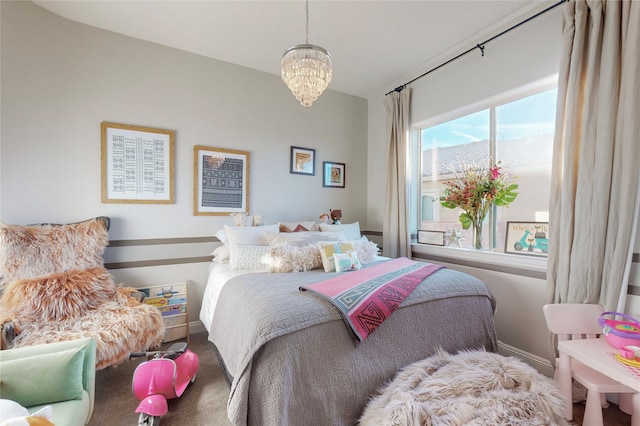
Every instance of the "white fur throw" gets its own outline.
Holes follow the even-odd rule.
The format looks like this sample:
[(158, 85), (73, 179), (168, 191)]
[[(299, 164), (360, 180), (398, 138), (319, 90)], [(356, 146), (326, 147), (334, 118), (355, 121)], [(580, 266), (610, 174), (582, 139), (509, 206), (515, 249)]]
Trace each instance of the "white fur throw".
[(322, 261), (319, 248), (314, 245), (310, 245), (303, 247), (299, 247), (286, 244), (276, 246), (272, 246), (267, 262), (269, 266), (269, 271), (278, 273), (307, 271), (322, 267)]
[(482, 351), (468, 351), (453, 355), (441, 350), (433, 356), (407, 366), (369, 402), (360, 420), (362, 426), (450, 425), (520, 425), (524, 426), (561, 425), (568, 424), (562, 416), (563, 401), (553, 380), (544, 376), (519, 359)]

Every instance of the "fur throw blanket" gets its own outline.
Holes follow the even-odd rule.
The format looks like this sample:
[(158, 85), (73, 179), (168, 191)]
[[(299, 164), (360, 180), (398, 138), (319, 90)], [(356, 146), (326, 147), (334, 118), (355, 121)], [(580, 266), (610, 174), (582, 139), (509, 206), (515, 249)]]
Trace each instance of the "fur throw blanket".
[(407, 366), (369, 402), (360, 420), (360, 425), (366, 426), (447, 425), (520, 425), (524, 426), (561, 425), (568, 424), (562, 416), (563, 400), (553, 380), (544, 376), (519, 359), (482, 351), (465, 351), (453, 356), (440, 349), (434, 356)]
[(128, 360), (129, 353), (159, 346), (164, 336), (164, 326), (161, 315), (155, 307), (141, 303), (130, 295), (134, 288), (123, 287), (115, 284), (109, 272), (103, 268), (90, 268), (85, 270), (75, 270), (33, 278), (14, 281), (6, 287), (5, 292), (0, 302), (0, 309), (3, 319), (12, 320), (17, 330), (18, 334), (13, 343), (13, 347), (18, 347), (91, 337), (96, 340), (96, 369), (102, 369)]
[(103, 266), (102, 256), (108, 242), (108, 218), (102, 217), (72, 224), (14, 225), (0, 223), (0, 323), (12, 322), (18, 336), (10, 343), (4, 339), (4, 332), (0, 337), (0, 349), (18, 347), (91, 337), (96, 340), (96, 368), (101, 369), (128, 360), (129, 353), (159, 347), (164, 335), (164, 326), (161, 315), (157, 308), (141, 303), (130, 295), (134, 289), (115, 284), (111, 275)]

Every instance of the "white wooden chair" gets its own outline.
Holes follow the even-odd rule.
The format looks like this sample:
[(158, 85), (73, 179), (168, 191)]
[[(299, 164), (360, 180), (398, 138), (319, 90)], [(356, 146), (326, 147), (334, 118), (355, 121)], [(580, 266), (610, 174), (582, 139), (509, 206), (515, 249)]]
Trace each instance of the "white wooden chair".
[[(595, 304), (548, 304), (543, 306), (543, 310), (548, 330), (558, 336), (558, 341), (588, 338), (598, 338), (602, 330), (598, 323), (598, 319), (603, 310), (602, 306)], [(632, 395), (635, 391), (571, 358), (571, 375), (573, 379), (583, 385), (587, 390), (587, 396), (583, 422), (583, 426), (603, 426), (602, 406), (606, 406), (606, 393), (625, 394)], [(556, 372), (559, 367), (559, 360), (556, 358)]]

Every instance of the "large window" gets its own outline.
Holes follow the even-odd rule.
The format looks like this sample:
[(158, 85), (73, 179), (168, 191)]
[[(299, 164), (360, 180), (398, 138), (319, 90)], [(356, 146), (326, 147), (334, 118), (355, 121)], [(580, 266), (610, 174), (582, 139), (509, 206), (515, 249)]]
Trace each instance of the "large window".
[[(556, 88), (532, 94), (530, 91), (516, 99), (497, 101), (476, 112), (421, 129), (420, 134), (422, 159), (421, 164), (421, 211), (417, 216), (420, 220), (419, 229), (444, 231), (463, 228), (457, 218), (462, 211), (445, 208), (440, 205), (439, 198), (443, 190), (443, 182), (450, 178), (458, 163), (483, 163), (487, 165), (500, 162), (503, 169), (518, 186), (518, 198), (507, 207), (494, 208), (486, 220), (483, 245), (498, 251), (504, 251), (506, 222), (511, 221), (548, 221), (548, 209), (557, 90)], [(459, 244), (463, 247), (471, 247), (471, 229), (461, 231), (464, 238)], [(436, 201), (430, 204), (424, 200), (429, 197)]]

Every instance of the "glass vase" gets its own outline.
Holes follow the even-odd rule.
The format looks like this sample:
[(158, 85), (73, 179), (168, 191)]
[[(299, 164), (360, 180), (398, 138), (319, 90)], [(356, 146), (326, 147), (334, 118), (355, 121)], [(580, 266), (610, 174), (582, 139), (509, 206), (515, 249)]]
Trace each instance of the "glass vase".
[(473, 249), (478, 250), (482, 250), (483, 248), (483, 241), (482, 243), (483, 235), (483, 224), (481, 220), (479, 223), (472, 223), (473, 233), (472, 245)]

